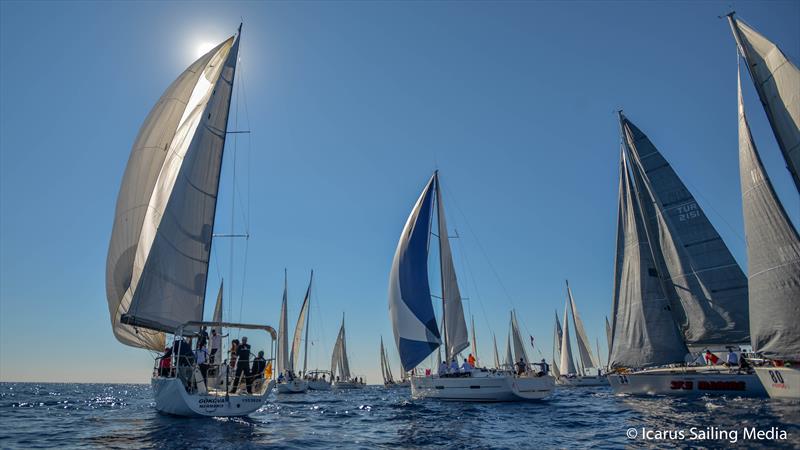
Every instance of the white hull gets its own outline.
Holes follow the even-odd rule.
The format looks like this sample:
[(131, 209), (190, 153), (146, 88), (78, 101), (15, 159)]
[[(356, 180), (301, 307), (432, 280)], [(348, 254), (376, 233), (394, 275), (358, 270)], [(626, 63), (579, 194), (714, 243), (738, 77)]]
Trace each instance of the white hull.
[(389, 389), (398, 389), (409, 388), (410, 386), (410, 382), (408, 381), (403, 381), (405, 382), (385, 383), (384, 384), (384, 388)]
[(221, 392), (217, 394), (200, 393), (188, 394), (181, 380), (177, 378), (154, 377), (151, 381), (157, 410), (163, 413), (180, 416), (193, 417), (219, 417), (244, 416), (253, 413), (263, 406), (274, 382), (271, 381), (264, 393), (259, 395), (241, 394), (232, 394), (226, 395)]
[(332, 384), (333, 389), (341, 390), (358, 389), (362, 389), (365, 385), (357, 382), (349, 381), (339, 381)]
[(609, 382), (607, 376), (579, 376), (572, 378), (562, 376), (555, 380), (557, 385), (563, 387), (587, 387), (608, 386)]
[(279, 383), (277, 383), (276, 387), (278, 394), (284, 394), (305, 393), (309, 388), (309, 384), (304, 380), (298, 379), (290, 381), (286, 381)]
[(796, 400), (800, 400), (800, 368), (792, 367), (757, 367), (755, 370), (757, 375), (767, 392), (770, 398)]
[(480, 372), (469, 377), (442, 377), (437, 376), (419, 377), (415, 376), (411, 378), (412, 398), (431, 398), (450, 401), (496, 402), (538, 400), (548, 397), (553, 391), (555, 382), (553, 377), (549, 376), (535, 377), (516, 377), (508, 373), (496, 373)]
[(652, 369), (622, 374), (609, 374), (608, 379), (616, 394), (692, 396), (701, 395), (729, 395), (749, 397), (763, 397), (767, 395), (766, 391), (756, 375), (736, 372), (724, 367), (696, 367), (660, 369)]
[(313, 381), (308, 381), (308, 385), (309, 389), (314, 390), (323, 391), (327, 391), (331, 390), (331, 383), (327, 381), (317, 380), (311, 380)]

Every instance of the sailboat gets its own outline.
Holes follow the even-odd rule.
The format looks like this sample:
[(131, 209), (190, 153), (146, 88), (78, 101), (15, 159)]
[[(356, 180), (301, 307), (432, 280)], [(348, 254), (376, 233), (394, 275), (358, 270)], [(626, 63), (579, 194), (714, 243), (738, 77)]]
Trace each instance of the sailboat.
[(342, 322), (332, 354), (331, 369), (331, 377), (335, 377), (332, 383), (332, 389), (359, 389), (365, 387), (363, 381), (352, 375), (350, 371), (350, 366), (346, 348), (346, 337), (344, 316), (343, 314)]
[[(569, 284), (567, 280), (567, 300), (564, 313), (564, 326), (562, 335), (560, 359), (562, 372), (556, 380), (559, 385), (580, 387), (601, 386), (608, 385), (607, 379), (599, 373), (595, 375), (588, 375), (587, 370), (593, 368), (599, 368), (599, 364), (592, 353), (588, 338), (577, 310)], [(577, 337), (578, 351), (580, 366), (577, 370), (573, 361), (569, 332), (568, 314), (571, 311)]]
[[(307, 391), (309, 386), (305, 379), (295, 373), (295, 356), (299, 357), (299, 353), (303, 330), (309, 315), (310, 292), (313, 280), (313, 271), (299, 315), (290, 352), (288, 345), (287, 304), (288, 293), (287, 282), (285, 273), (285, 282), (278, 333), (278, 370), (279, 378), (276, 384), (277, 392), (282, 394), (303, 393)], [(305, 350), (306, 361), (304, 359), (303, 374), (307, 367), (307, 359), (308, 327), (305, 327), (306, 331)]]
[(755, 374), (723, 366), (686, 366), (696, 358), (689, 350), (708, 348), (720, 349), (749, 342), (747, 279), (704, 212), (670, 165), (644, 133), (619, 111), (622, 146), (620, 161), (620, 176), (614, 292), (612, 311), (612, 334), (610, 368), (618, 373), (608, 378), (615, 393), (640, 394), (695, 395), (702, 394), (756, 396), (766, 395)]
[(381, 336), (380, 345), (381, 368), (384, 385), (387, 388), (408, 388), (410, 385), (404, 374), (400, 381), (395, 381), (389, 363), (384, 346), (382, 337)]
[[(800, 307), (800, 238), (775, 191), (768, 175), (763, 166), (746, 118), (741, 88), (741, 78), (737, 69), (738, 105), (739, 159), (742, 197), (747, 247), (751, 341), (753, 351), (767, 359), (768, 364), (754, 368), (770, 397), (785, 399), (800, 399), (800, 323), (797, 318)], [(745, 62), (796, 187), (800, 193), (800, 70), (786, 58), (777, 46), (731, 13), (727, 16), (740, 52)]]
[(241, 416), (256, 411), (264, 404), (271, 387), (267, 382), (250, 394), (231, 393), (207, 385), (191, 351), (191, 340), (204, 326), (258, 330), (266, 333), (265, 348), (271, 350), (276, 336), (271, 326), (203, 321), (209, 258), (211, 250), (222, 159), (241, 34), (241, 24), (238, 32), (195, 61), (170, 85), (144, 121), (132, 149), (118, 197), (107, 259), (106, 286), (110, 318), (115, 337), (124, 344), (159, 352), (165, 351), (166, 334), (174, 336), (174, 351), (168, 361), (171, 367), (159, 366), (154, 371), (151, 382), (157, 411), (180, 416)]
[[(389, 314), (403, 370), (409, 373), (444, 343), (445, 358), (448, 362), (469, 346), (466, 324), (450, 248), (438, 172), (435, 171), (414, 206), (401, 234), (391, 268), (388, 293)], [(551, 376), (518, 376), (510, 371), (493, 371), (477, 368), (460, 376), (448, 374), (411, 375), (412, 397), (468, 401), (511, 401), (541, 399), (549, 395), (555, 385)], [(435, 317), (428, 275), (428, 264), (434, 196), (438, 221), (439, 260), (443, 311), (441, 333)]]

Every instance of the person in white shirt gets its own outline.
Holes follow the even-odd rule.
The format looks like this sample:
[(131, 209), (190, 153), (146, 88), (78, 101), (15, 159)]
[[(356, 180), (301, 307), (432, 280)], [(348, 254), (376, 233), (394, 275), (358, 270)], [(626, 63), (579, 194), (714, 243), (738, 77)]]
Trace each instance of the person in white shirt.
[(211, 335), (210, 342), (211, 342), (209, 362), (211, 365), (215, 364), (215, 360), (216, 354), (220, 351), (222, 344), (222, 338), (229, 335), (222, 335), (218, 333), (216, 329), (211, 329)]
[(454, 374), (458, 374), (459, 372), (459, 367), (456, 359), (454, 357), (451, 361), (450, 366), (450, 373)]
[(471, 372), (473, 368), (472, 365), (470, 365), (467, 359), (464, 359), (464, 362), (462, 366), (461, 367), (461, 371), (466, 374), (472, 373)]
[(441, 376), (446, 375), (448, 371), (448, 366), (446, 362), (447, 361), (442, 361), (438, 369), (438, 375)]
[(199, 369), (203, 378), (204, 384), (208, 385), (207, 384), (207, 372), (209, 367), (207, 363), (208, 357), (208, 352), (204, 345), (194, 351), (194, 354), (197, 366)]

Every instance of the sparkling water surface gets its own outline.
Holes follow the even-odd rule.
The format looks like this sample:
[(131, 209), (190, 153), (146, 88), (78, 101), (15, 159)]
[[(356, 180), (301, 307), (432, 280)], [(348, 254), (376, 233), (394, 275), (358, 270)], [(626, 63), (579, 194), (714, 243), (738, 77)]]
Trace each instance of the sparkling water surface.
[[(222, 449), (266, 447), (316, 449), (343, 448), (619, 448), (668, 448), (672, 447), (715, 448), (733, 446), (743, 448), (800, 448), (800, 404), (766, 399), (707, 397), (688, 399), (665, 397), (632, 397), (614, 396), (610, 388), (558, 388), (550, 400), (530, 403), (450, 403), (431, 400), (411, 400), (409, 389), (388, 390), (375, 386), (353, 391), (310, 392), (305, 394), (273, 395), (263, 408), (249, 417), (222, 419), (168, 417), (155, 411), (150, 385), (0, 383), (0, 448), (182, 448)], [(630, 427), (641, 433), (642, 427), (652, 430), (700, 429), (738, 430), (738, 441), (734, 444), (725, 439), (694, 441), (645, 441), (640, 438), (628, 439), (626, 432)], [(787, 440), (744, 441), (742, 427), (770, 430), (773, 426), (788, 433)]]

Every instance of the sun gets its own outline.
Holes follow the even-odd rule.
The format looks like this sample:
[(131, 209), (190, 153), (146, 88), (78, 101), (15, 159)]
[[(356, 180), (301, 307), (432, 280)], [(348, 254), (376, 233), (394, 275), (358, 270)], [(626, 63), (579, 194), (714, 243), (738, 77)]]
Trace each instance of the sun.
[(201, 42), (196, 48), (196, 57), (199, 57), (205, 54), (209, 51), (215, 47), (214, 43), (210, 42)]

